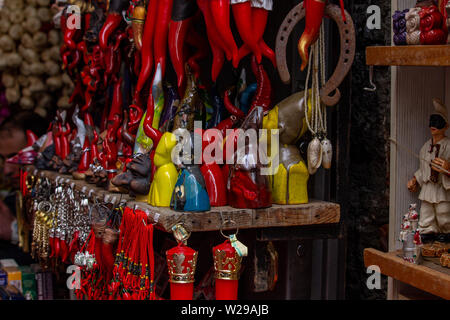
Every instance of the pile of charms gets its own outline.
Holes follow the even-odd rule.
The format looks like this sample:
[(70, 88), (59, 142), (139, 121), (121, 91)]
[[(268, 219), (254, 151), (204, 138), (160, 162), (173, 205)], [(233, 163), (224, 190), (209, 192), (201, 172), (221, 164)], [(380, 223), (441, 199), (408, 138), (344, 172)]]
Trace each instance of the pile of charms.
[(67, 263), (74, 260), (74, 256), (81, 246), (86, 240), (90, 231), (89, 214), (88, 216), (89, 207), (88, 200), (85, 195), (77, 191), (67, 184), (56, 181), (56, 185), (51, 183), (48, 178), (34, 178), (34, 183), (29, 185), (30, 193), (34, 194), (30, 210), (33, 217), (32, 255), (40, 260), (41, 263), (44, 267), (55, 266), (58, 262)]

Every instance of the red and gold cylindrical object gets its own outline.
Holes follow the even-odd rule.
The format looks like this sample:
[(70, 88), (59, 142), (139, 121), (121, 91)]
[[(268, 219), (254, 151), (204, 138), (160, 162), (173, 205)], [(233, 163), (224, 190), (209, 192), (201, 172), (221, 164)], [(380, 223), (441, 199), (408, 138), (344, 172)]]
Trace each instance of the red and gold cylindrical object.
[(197, 262), (198, 252), (186, 246), (181, 241), (177, 247), (172, 248), (166, 252), (168, 266), (170, 287), (171, 300), (193, 300), (194, 276)]
[(241, 268), (242, 258), (231, 244), (230, 240), (227, 239), (225, 242), (213, 248), (213, 254), (215, 274), (215, 282), (216, 300), (237, 300), (238, 294), (238, 287), (239, 273)]

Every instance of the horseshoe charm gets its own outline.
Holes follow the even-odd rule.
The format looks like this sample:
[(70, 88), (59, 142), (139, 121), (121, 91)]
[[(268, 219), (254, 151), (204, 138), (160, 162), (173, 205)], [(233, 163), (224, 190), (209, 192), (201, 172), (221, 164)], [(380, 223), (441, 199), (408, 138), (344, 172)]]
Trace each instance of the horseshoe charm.
[[(329, 17), (337, 23), (340, 36), (340, 56), (336, 68), (328, 81), (320, 91), (321, 100), (325, 105), (330, 106), (336, 105), (340, 99), (341, 95), (338, 87), (342, 82), (350, 70), (355, 56), (355, 33), (354, 24), (349, 13), (345, 11), (346, 21), (343, 22), (341, 10), (338, 5), (327, 4), (325, 8), (325, 15)], [(286, 60), (286, 48), (289, 37), (294, 28), (301, 20), (305, 18), (305, 10), (303, 6), (303, 2), (301, 2), (290, 11), (285, 18), (279, 29), (276, 40), (276, 59), (278, 72), (283, 83), (289, 84), (291, 79)]]

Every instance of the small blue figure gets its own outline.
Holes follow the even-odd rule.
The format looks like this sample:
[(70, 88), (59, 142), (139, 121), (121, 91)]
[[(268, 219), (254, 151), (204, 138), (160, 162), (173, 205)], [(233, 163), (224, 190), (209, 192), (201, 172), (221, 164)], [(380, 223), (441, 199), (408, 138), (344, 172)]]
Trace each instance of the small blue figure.
[(178, 211), (206, 211), (210, 210), (210, 204), (209, 197), (206, 190), (206, 184), (199, 168), (197, 165), (188, 165), (183, 168), (177, 180), (171, 201), (171, 209)]

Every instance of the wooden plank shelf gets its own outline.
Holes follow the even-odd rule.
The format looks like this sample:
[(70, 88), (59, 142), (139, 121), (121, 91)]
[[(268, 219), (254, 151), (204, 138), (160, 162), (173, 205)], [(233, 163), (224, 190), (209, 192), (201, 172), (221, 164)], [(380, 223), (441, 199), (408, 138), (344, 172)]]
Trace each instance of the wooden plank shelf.
[(418, 265), (405, 261), (400, 257), (401, 251), (390, 252), (388, 253), (379, 251), (372, 248), (368, 248), (364, 250), (364, 262), (366, 267), (373, 265), (379, 266), (381, 273), (388, 276), (439, 297), (446, 299), (450, 299), (450, 269), (442, 267), (434, 262), (425, 260), (422, 264)]
[(270, 208), (258, 209), (239, 209), (228, 207), (212, 207), (210, 211), (204, 212), (179, 212), (161, 207), (153, 207), (143, 202), (136, 201), (128, 195), (110, 193), (106, 190), (87, 183), (82, 180), (75, 180), (69, 175), (64, 175), (51, 171), (38, 171), (33, 167), (28, 167), (28, 173), (46, 177), (50, 180), (54, 181), (58, 176), (70, 185), (73, 184), (74, 188), (81, 191), (84, 187), (86, 195), (92, 190), (92, 194), (103, 201), (107, 197), (106, 201), (113, 201), (114, 196), (118, 202), (121, 199), (125, 201), (127, 207), (139, 209), (148, 213), (150, 219), (155, 222), (158, 229), (169, 232), (174, 224), (181, 223), (191, 232), (199, 232), (220, 230), (223, 221), (227, 219), (231, 219), (236, 222), (236, 225), (226, 224), (222, 230), (236, 229), (236, 226), (240, 229), (278, 227), (301, 226), (338, 223), (340, 219), (340, 208), (339, 204), (316, 200), (311, 200), (309, 204), (295, 205), (274, 205)]
[(366, 64), (374, 66), (450, 66), (450, 45), (426, 45), (422, 46), (372, 46), (366, 48)]

